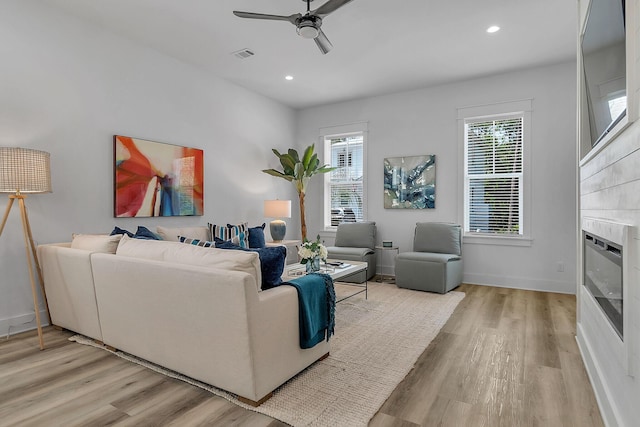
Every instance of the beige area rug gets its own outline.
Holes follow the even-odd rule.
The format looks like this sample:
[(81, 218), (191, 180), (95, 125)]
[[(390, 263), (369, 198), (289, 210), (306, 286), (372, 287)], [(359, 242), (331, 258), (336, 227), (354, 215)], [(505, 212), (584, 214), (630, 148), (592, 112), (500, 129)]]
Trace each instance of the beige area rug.
[[(259, 412), (294, 426), (366, 426), (398, 384), (412, 368), (417, 359), (441, 329), (465, 294), (460, 292), (453, 292), (443, 295), (400, 289), (391, 284), (369, 282), (369, 298), (365, 301), (363, 293), (336, 304), (336, 333), (331, 339), (331, 356), (313, 365), (277, 389), (272, 398), (256, 409), (240, 402), (231, 394), (119, 351), (114, 352), (119, 356), (174, 378), (182, 380), (209, 391), (247, 409)], [(336, 284), (336, 292), (338, 299), (357, 290), (354, 286)], [(69, 339), (84, 344), (97, 345), (87, 338), (77, 335)]]

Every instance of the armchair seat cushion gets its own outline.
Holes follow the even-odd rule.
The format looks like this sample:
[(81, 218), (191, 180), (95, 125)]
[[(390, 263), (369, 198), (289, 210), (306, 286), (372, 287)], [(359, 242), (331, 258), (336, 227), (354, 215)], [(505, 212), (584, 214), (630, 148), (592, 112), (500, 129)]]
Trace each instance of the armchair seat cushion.
[[(346, 247), (341, 247), (333, 246), (327, 248), (328, 254), (328, 258), (335, 259), (346, 259), (343, 257), (348, 256), (350, 260), (358, 260), (365, 261), (364, 257), (368, 254), (372, 254), (375, 252), (373, 250), (368, 248)], [(351, 257), (358, 257), (354, 258)]]
[(361, 283), (372, 278), (376, 273), (376, 256), (375, 252), (376, 224), (373, 220), (368, 222), (342, 223), (338, 226), (336, 233), (335, 245), (327, 248), (329, 259), (367, 262), (368, 266), (366, 272), (357, 273), (342, 280), (343, 281), (354, 283)]
[(367, 262), (368, 265), (366, 275), (364, 271), (340, 280), (341, 281), (353, 283), (363, 283), (364, 281), (372, 279), (376, 273), (376, 256), (375, 251), (368, 248), (361, 248), (339, 247), (327, 247), (328, 255), (328, 259), (347, 261), (354, 261)]
[(409, 260), (427, 262), (446, 263), (450, 261), (460, 260), (461, 258), (459, 255), (451, 254), (434, 253), (416, 252), (405, 252), (397, 255), (397, 260)]

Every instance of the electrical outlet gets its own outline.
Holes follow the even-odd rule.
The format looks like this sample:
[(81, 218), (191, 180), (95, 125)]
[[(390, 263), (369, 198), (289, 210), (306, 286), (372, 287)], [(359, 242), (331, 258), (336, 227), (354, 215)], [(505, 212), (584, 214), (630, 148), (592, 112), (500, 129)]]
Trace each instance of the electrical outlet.
[(565, 266), (564, 262), (560, 261), (558, 261), (556, 266), (557, 272), (564, 272), (565, 270)]

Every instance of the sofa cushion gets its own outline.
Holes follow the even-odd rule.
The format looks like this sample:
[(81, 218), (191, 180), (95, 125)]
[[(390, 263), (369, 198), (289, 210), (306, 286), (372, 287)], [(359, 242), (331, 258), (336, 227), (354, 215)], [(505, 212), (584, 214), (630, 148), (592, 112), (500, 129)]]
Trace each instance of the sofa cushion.
[(248, 233), (248, 225), (245, 221), (245, 223), (234, 225), (228, 224), (225, 226), (208, 223), (212, 239), (218, 238), (224, 240), (236, 240), (238, 245), (244, 248), (249, 248)]
[(414, 252), (424, 252), (441, 253), (461, 255), (461, 229), (460, 225), (448, 223), (420, 222), (416, 224), (414, 239)]
[(339, 225), (336, 233), (335, 246), (348, 247), (364, 247), (372, 249), (375, 249), (376, 229), (376, 224), (373, 220), (369, 222), (347, 223), (342, 223)]
[(204, 240), (212, 240), (209, 232), (209, 228), (205, 226), (199, 226), (175, 228), (170, 228), (158, 226), (156, 228), (156, 233), (164, 240), (179, 242), (178, 236), (183, 236), (195, 239)]
[(251, 275), (255, 278), (258, 291), (261, 287), (262, 279), (260, 261), (257, 253), (241, 251), (228, 251), (220, 249), (199, 247), (194, 245), (188, 245), (178, 242), (132, 239), (125, 235), (121, 240), (116, 251), (116, 255), (136, 258), (170, 262), (189, 265), (196, 265), (245, 272)]
[(101, 235), (79, 234), (73, 234), (73, 238), (71, 244), (71, 248), (104, 253), (116, 253), (117, 247), (123, 235)]
[(282, 276), (284, 269), (287, 254), (287, 250), (285, 246), (278, 246), (259, 248), (243, 248), (228, 241), (216, 242), (216, 248), (223, 249), (257, 252), (259, 256), (262, 278), (261, 289), (264, 290), (279, 286), (282, 282)]
[(266, 247), (266, 242), (264, 232), (265, 227), (267, 223), (264, 223), (260, 226), (252, 227), (248, 228), (248, 232), (249, 232), (248, 236), (249, 248), (262, 248)]

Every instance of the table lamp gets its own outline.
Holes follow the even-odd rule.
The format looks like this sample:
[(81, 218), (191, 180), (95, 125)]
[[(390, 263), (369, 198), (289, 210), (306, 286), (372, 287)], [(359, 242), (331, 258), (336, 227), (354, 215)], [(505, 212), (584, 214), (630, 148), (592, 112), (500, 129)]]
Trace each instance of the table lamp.
[(264, 216), (268, 218), (276, 218), (270, 222), (270, 233), (274, 242), (279, 242), (284, 239), (286, 232), (286, 223), (279, 218), (291, 218), (291, 200), (264, 200)]
[(32, 257), (36, 268), (45, 305), (50, 325), (51, 323), (41, 270), (38, 260), (25, 204), (26, 194), (46, 193), (51, 192), (50, 163), (50, 154), (44, 151), (15, 147), (0, 147), (0, 193), (8, 193), (9, 201), (0, 228), (0, 236), (1, 236), (7, 221), (13, 202), (17, 199), (20, 209), (24, 240), (31, 284), (31, 288), (39, 339), (40, 349), (44, 350), (44, 343), (36, 288), (33, 270)]

